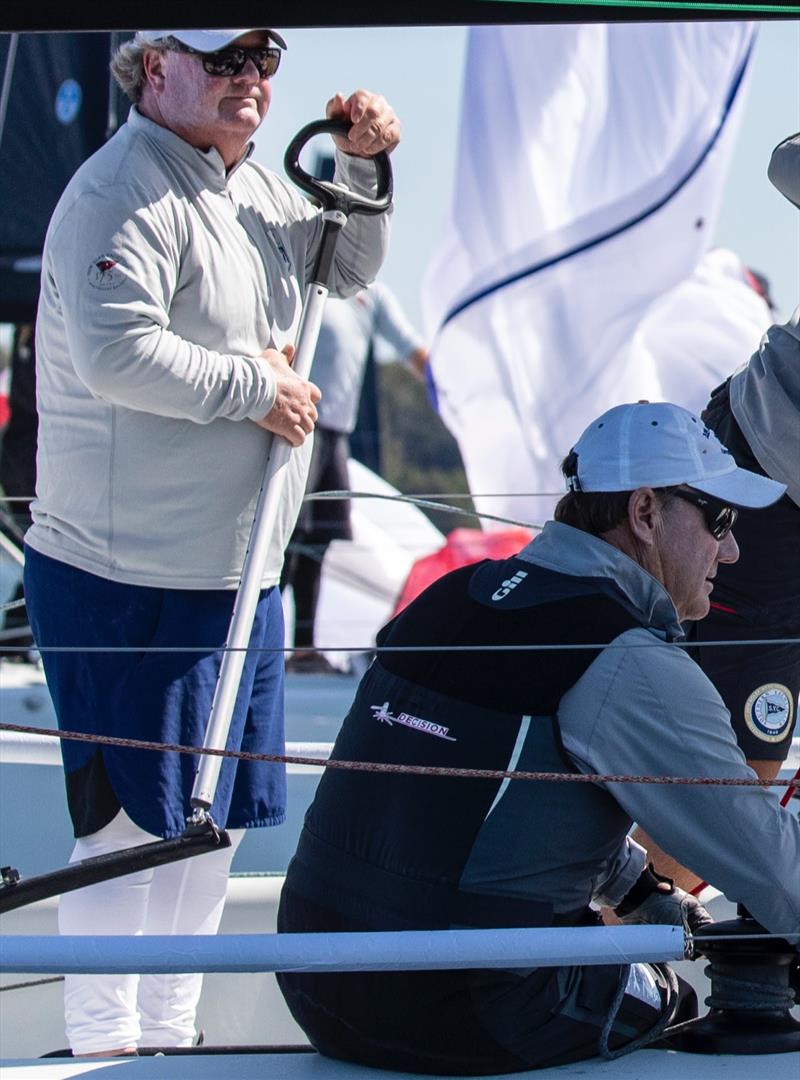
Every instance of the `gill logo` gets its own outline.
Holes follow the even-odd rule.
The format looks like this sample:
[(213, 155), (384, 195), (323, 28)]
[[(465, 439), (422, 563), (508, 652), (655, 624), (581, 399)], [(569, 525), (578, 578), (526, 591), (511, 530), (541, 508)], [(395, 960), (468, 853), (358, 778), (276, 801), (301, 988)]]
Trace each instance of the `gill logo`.
[(492, 601), (499, 601), (503, 599), (528, 576), (527, 571), (519, 570), (508, 579), (504, 580), (501, 585), (492, 595)]

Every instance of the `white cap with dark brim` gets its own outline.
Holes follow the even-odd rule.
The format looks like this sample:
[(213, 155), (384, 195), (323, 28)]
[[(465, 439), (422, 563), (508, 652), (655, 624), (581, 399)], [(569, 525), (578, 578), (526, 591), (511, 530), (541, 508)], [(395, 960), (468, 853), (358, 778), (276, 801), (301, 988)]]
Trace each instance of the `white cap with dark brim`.
[(764, 508), (777, 501), (786, 491), (785, 485), (739, 467), (731, 454), (697, 416), (678, 406), (667, 403), (641, 402), (616, 406), (591, 422), (574, 446), (576, 475), (567, 479), (567, 488), (587, 492), (622, 492), (644, 487), (658, 488), (686, 485), (734, 506), (749, 508)]
[[(254, 29), (205, 29), (201, 30), (141, 30), (137, 32), (137, 42), (155, 44), (168, 37), (175, 38), (191, 48), (203, 53), (215, 52), (230, 45), (242, 36), (254, 32)], [(273, 29), (265, 28), (254, 28), (264, 33), (282, 49), (287, 49), (287, 45), (282, 36)]]

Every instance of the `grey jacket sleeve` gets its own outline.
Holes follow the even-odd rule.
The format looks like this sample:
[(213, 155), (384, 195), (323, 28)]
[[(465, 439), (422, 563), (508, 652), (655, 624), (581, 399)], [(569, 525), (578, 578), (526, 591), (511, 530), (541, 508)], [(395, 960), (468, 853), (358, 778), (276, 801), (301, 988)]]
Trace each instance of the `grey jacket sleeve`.
[(638, 879), (647, 864), (646, 850), (628, 835), (616, 856), (606, 868), (604, 880), (598, 883), (593, 898), (599, 905), (612, 908), (618, 906)]
[(763, 338), (757, 351), (747, 364), (732, 376), (730, 384), (731, 409), (753, 453), (768, 476), (787, 485), (787, 494), (800, 507), (800, 357), (800, 306), (785, 325), (772, 325)]
[[(729, 715), (711, 682), (681, 648), (662, 643), (645, 629), (630, 630), (604, 651), (562, 700), (559, 715), (564, 745), (582, 771), (612, 774), (719, 778), (730, 777), (755, 778), (737, 745), (729, 721)], [(668, 853), (734, 900), (743, 902), (758, 921), (775, 933), (793, 933), (800, 929), (800, 824), (772, 793), (761, 787), (664, 785), (621, 783), (607, 785), (616, 800)]]

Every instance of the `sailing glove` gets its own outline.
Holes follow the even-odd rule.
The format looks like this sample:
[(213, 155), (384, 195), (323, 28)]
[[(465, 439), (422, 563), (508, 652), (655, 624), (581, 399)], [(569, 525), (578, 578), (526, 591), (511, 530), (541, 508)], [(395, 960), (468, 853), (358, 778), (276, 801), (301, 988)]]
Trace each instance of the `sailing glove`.
[(651, 862), (646, 868), (614, 911), (624, 924), (647, 924), (682, 925), (688, 933), (696, 933), (714, 920), (695, 897), (674, 885), (672, 880), (656, 873)]

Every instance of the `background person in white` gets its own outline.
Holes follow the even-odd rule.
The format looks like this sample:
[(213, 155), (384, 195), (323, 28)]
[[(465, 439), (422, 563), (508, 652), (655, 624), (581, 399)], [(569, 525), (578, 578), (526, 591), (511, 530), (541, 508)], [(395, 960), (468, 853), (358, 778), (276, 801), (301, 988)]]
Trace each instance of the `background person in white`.
[[(286, 43), (274, 30), (142, 31), (113, 58), (112, 72), (134, 102), (128, 121), (73, 177), (53, 214), (45, 244), (36, 347), (40, 420), (37, 493), (27, 543), (25, 590), (32, 623), (61, 727), (196, 745), (202, 742), (225, 636), (271, 438), (277, 433), (298, 449), (289, 466), (281, 516), (272, 541), (229, 745), (274, 753), (283, 747), (283, 663), (282, 659), (283, 625), (277, 585), (285, 545), (300, 506), (319, 391), (289, 367), (307, 279), (323, 232), (319, 213), (287, 182), (250, 161), (251, 136), (269, 111), (271, 85)], [(182, 833), (196, 764), (186, 756), (114, 750), (64, 747), (67, 796), (77, 839), (74, 859)], [(60, 930), (70, 933), (209, 933), (217, 930), (232, 849), (70, 893), (60, 902)], [(202, 981), (198, 975), (68, 977), (65, 986), (66, 1031), (73, 1054), (131, 1053), (140, 1045), (189, 1045)], [(375, 166), (362, 160), (397, 144), (400, 124), (383, 97), (360, 90), (329, 99), (326, 114), (353, 122), (348, 137), (336, 136), (337, 177), (357, 191), (373, 190)], [(280, 824), (285, 815), (285, 776), (282, 767), (225, 763), (211, 812), (216, 823), (236, 829)], [(348, 295), (371, 282), (382, 262), (388, 238), (388, 215), (352, 217), (340, 236), (333, 273), (333, 295)], [(50, 644), (114, 651), (47, 653)]]
[[(311, 374), (321, 393), (306, 492), (350, 489), (348, 470), (349, 437), (355, 428), (366, 365), (371, 354), (381, 363), (386, 360), (374, 347), (379, 340), (392, 347), (391, 359), (401, 359), (418, 378), (423, 378), (429, 355), (393, 293), (381, 281), (345, 300), (330, 301), (325, 308)], [(353, 540), (349, 499), (305, 501), (288, 549), (280, 586), (291, 585), (294, 599), (294, 646), (300, 650), (287, 660), (287, 670), (297, 673), (329, 672), (334, 670), (324, 655), (315, 649), (315, 620), (320, 591), (322, 567), (327, 548), (332, 540)]]

